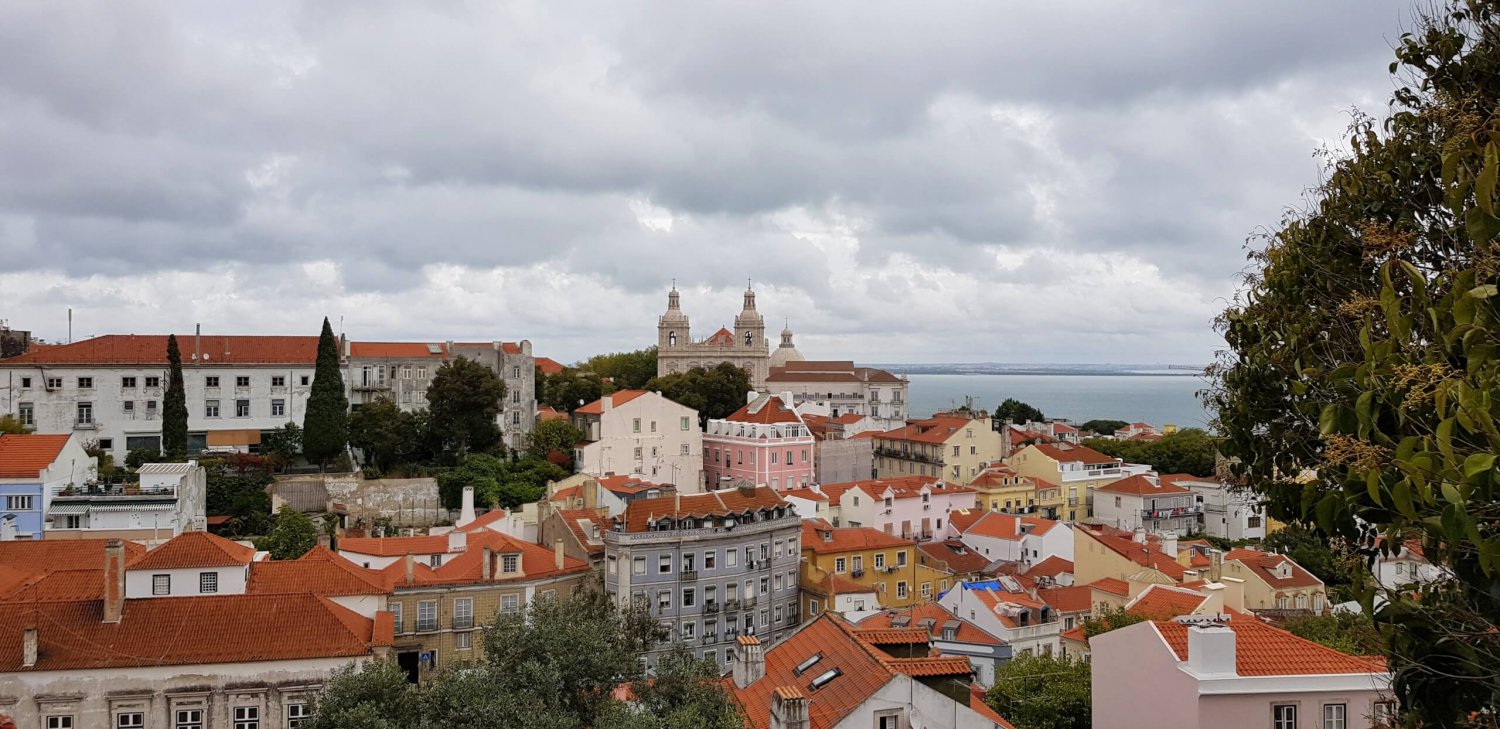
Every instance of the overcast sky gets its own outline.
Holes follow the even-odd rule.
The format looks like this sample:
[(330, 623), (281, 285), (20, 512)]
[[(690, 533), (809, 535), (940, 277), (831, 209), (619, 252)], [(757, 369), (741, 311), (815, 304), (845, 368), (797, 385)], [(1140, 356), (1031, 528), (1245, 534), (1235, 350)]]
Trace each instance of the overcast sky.
[(1206, 362), (1219, 343), (1210, 322), (1236, 288), (1246, 236), (1276, 222), (1321, 175), (1315, 148), (1340, 142), (1353, 107), (1384, 114), (1392, 43), (1411, 18), (1406, 0), (854, 2), (333, 2), (0, 2), (0, 317), (54, 341), (66, 336), (66, 308), (74, 308), (74, 336), (132, 332), (315, 333), (325, 314), (358, 339), (531, 339), (538, 352), (562, 360), (650, 344), (673, 277), (699, 337), (732, 320), (749, 277), (773, 334), (789, 319), (805, 356), (880, 362)]

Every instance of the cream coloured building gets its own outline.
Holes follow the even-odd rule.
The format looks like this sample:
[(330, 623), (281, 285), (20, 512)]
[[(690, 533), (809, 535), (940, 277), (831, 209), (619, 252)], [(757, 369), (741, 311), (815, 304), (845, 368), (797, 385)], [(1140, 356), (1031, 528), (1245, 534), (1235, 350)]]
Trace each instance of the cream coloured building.
[(585, 441), (575, 448), (575, 467), (579, 472), (599, 476), (607, 474), (624, 474), (635, 475), (659, 484), (673, 483), (681, 493), (697, 493), (704, 488), (703, 435), (696, 410), (679, 404), (658, 393), (641, 390), (622, 390), (580, 407), (573, 414), (573, 424), (585, 434)]
[(876, 477), (884, 479), (915, 475), (938, 477), (956, 484), (964, 484), (974, 479), (987, 464), (1000, 458), (1001, 436), (990, 428), (987, 421), (952, 415), (939, 415), (923, 420), (915, 420), (900, 428), (874, 435)]

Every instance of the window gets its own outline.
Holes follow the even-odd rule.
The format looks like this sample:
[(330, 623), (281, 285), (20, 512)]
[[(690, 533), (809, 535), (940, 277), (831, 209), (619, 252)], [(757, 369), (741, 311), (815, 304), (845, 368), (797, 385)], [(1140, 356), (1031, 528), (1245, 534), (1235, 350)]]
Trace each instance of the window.
[(1323, 706), (1323, 729), (1347, 729), (1346, 715), (1347, 709), (1346, 704), (1327, 704)]
[(907, 554), (904, 550), (896, 552), (898, 566), (905, 566), (907, 563)]
[(473, 627), (473, 598), (458, 598), (454, 600), (453, 615), (453, 623), (452, 627), (455, 629), (465, 629)]
[(170, 575), (166, 574), (155, 574), (152, 578), (152, 595), (169, 595), (171, 591), (170, 585), (171, 581)]
[(501, 597), (501, 611), (506, 614), (516, 614), (519, 610), (519, 596), (515, 594), (508, 594)]
[(271, 402), (271, 415), (274, 417), (280, 417), (285, 416), (285, 399), (273, 399)]
[(521, 368), (518, 366), (512, 366), (512, 378), (519, 378), (521, 375)]
[(79, 389), (92, 389), (93, 385), (93, 377), (79, 377), (77, 381)]
[(643, 556), (635, 556), (632, 561), (632, 575), (646, 575), (646, 558)]
[(900, 729), (900, 717), (898, 713), (894, 715), (882, 715), (876, 717), (876, 729)]
[(238, 706), (233, 709), (234, 718), (233, 729), (259, 729), (259, 707), (251, 706)]
[(61, 377), (45, 377), (46, 388), (50, 390), (55, 389), (61, 389), (63, 385), (63, 381)]
[(200, 572), (200, 586), (199, 591), (203, 594), (217, 593), (218, 589), (218, 576), (217, 572)]
[(520, 404), (520, 390), (511, 390), (511, 402), (514, 404)]
[(250, 377), (248, 376), (236, 376), (235, 381), (235, 386), (243, 388), (251, 386)]
[(846, 572), (846, 559), (842, 557), (835, 558), (835, 573), (841, 574)]
[(27, 389), (31, 388), (32, 384), (32, 379), (29, 377), (22, 377), (20, 380), (20, 387), (23, 389)]
[(1272, 729), (1297, 729), (1297, 705), (1291, 704), (1272, 705)]
[(1371, 718), (1374, 726), (1383, 728), (1396, 726), (1397, 718), (1396, 703), (1393, 701), (1376, 701), (1372, 707), (1372, 714)]
[(46, 717), (46, 729), (73, 729), (74, 725), (72, 715), (55, 715)]
[(250, 401), (242, 399), (243, 400), (236, 400), (235, 409), (235, 417), (240, 418), (250, 417)]
[(145, 386), (149, 388), (159, 388), (161, 383), (160, 382), (161, 378), (158, 376), (146, 376), (144, 379)]
[(737, 565), (738, 561), (738, 550), (730, 548), (725, 551), (726, 562), (726, 566), (733, 567)]
[(635, 433), (641, 433), (641, 418), (635, 418), (632, 422), (632, 431)]
[(299, 379), (299, 384), (304, 387), (309, 386), (311, 377), (308, 375), (301, 375)]
[(217, 399), (205, 400), (205, 417), (210, 418), (215, 418), (219, 417), (220, 411), (220, 403)]
[(906, 581), (898, 581), (897, 586), (897, 598), (905, 598), (907, 595), (908, 589)]
[(128, 415), (133, 415), (135, 411), (135, 402), (130, 400), (122, 401), (122, 411)]
[(660, 611), (665, 611), (671, 608), (671, 592), (668, 590), (658, 590), (657, 597), (658, 607)]
[(63, 528), (68, 529), (82, 529), (82, 515), (66, 515), (64, 521)]
[(7, 511), (29, 511), (33, 509), (34, 505), (34, 495), (11, 495), (6, 497), (6, 505)]
[(389, 602), (388, 606), (393, 618), (394, 632), (398, 634), (404, 632), (403, 621), (403, 608), (401, 603), (397, 602)]
[(22, 425), (35, 426), (34, 404), (29, 402), (23, 402), (18, 404), (18, 416)]
[(696, 624), (692, 622), (687, 622), (682, 624), (681, 634), (684, 640), (690, 640), (694, 638), (696, 633)]
[(204, 709), (182, 709), (174, 712), (174, 729), (203, 729), (204, 725)]
[(145, 402), (146, 407), (147, 419), (152, 419), (156, 415), (158, 407), (157, 401), (153, 400), (149, 400)]
[(271, 387), (285, 387), (286, 381), (285, 376), (271, 376)]
[(437, 605), (436, 601), (420, 601), (418, 604), (418, 612), (416, 626), (416, 630), (421, 631), (429, 631), (437, 629)]
[(128, 712), (116, 714), (115, 729), (141, 729), (145, 726), (144, 719), (144, 713), (138, 712)]
[(672, 559), (671, 555), (660, 555), (658, 571), (659, 574), (670, 574), (672, 570)]
[(855, 572), (863, 572), (863, 559), (862, 555), (855, 555), (852, 559), (852, 567)]
[(208, 388), (218, 388), (220, 385), (220, 378), (217, 376), (207, 376), (204, 381), (205, 387)]
[(80, 424), (93, 424), (92, 407), (92, 402), (77, 402), (77, 422)]
[(682, 443), (680, 446), (680, 455), (686, 456), (690, 454), (690, 444), (686, 443)]
[(715, 569), (716, 564), (717, 550), (709, 550), (703, 553), (703, 570), (710, 570)]
[(643, 456), (643, 451), (642, 447), (634, 447), (634, 458), (637, 460), (641, 460)]
[(124, 376), (121, 380), (121, 387), (127, 389), (137, 387), (137, 378), (133, 376)]
[(307, 705), (302, 703), (291, 703), (286, 705), (287, 725), (287, 729), (300, 729), (305, 726), (310, 725), (312, 715)]
[(472, 631), (465, 631), (463, 632), (458, 632), (454, 634), (455, 642), (455, 648), (458, 650), (468, 650), (472, 649)]
[(689, 430), (689, 418), (685, 416), (680, 418), (680, 430), (685, 431)]
[(516, 574), (519, 570), (519, 554), (507, 554), (502, 556), (502, 573), (509, 574)]

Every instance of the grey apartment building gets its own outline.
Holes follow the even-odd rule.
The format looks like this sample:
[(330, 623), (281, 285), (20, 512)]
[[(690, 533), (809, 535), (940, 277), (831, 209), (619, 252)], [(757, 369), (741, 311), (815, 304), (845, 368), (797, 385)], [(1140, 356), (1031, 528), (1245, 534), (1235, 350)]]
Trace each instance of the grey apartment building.
[(800, 622), (798, 592), (801, 522), (791, 507), (769, 488), (744, 486), (734, 489), (632, 501), (605, 532), (605, 589), (620, 605), (629, 600), (646, 606), (670, 636), (644, 658), (649, 670), (665, 652), (680, 643), (726, 667), (731, 665), (737, 636), (754, 635), (768, 645), (791, 633)]

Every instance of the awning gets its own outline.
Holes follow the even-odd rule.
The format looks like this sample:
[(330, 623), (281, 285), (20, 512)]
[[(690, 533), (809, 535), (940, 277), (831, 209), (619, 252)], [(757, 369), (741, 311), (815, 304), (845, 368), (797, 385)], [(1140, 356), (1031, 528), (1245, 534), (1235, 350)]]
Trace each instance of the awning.
[(256, 445), (261, 442), (261, 430), (220, 430), (206, 432), (206, 447), (226, 447)]
[(157, 511), (173, 511), (174, 504), (170, 502), (158, 502), (150, 503), (135, 502), (128, 504), (93, 504), (90, 510), (94, 512), (127, 512), (140, 511), (144, 512)]
[(48, 515), (78, 515), (87, 514), (90, 506), (88, 503), (70, 502), (59, 503), (55, 502), (48, 508)]

